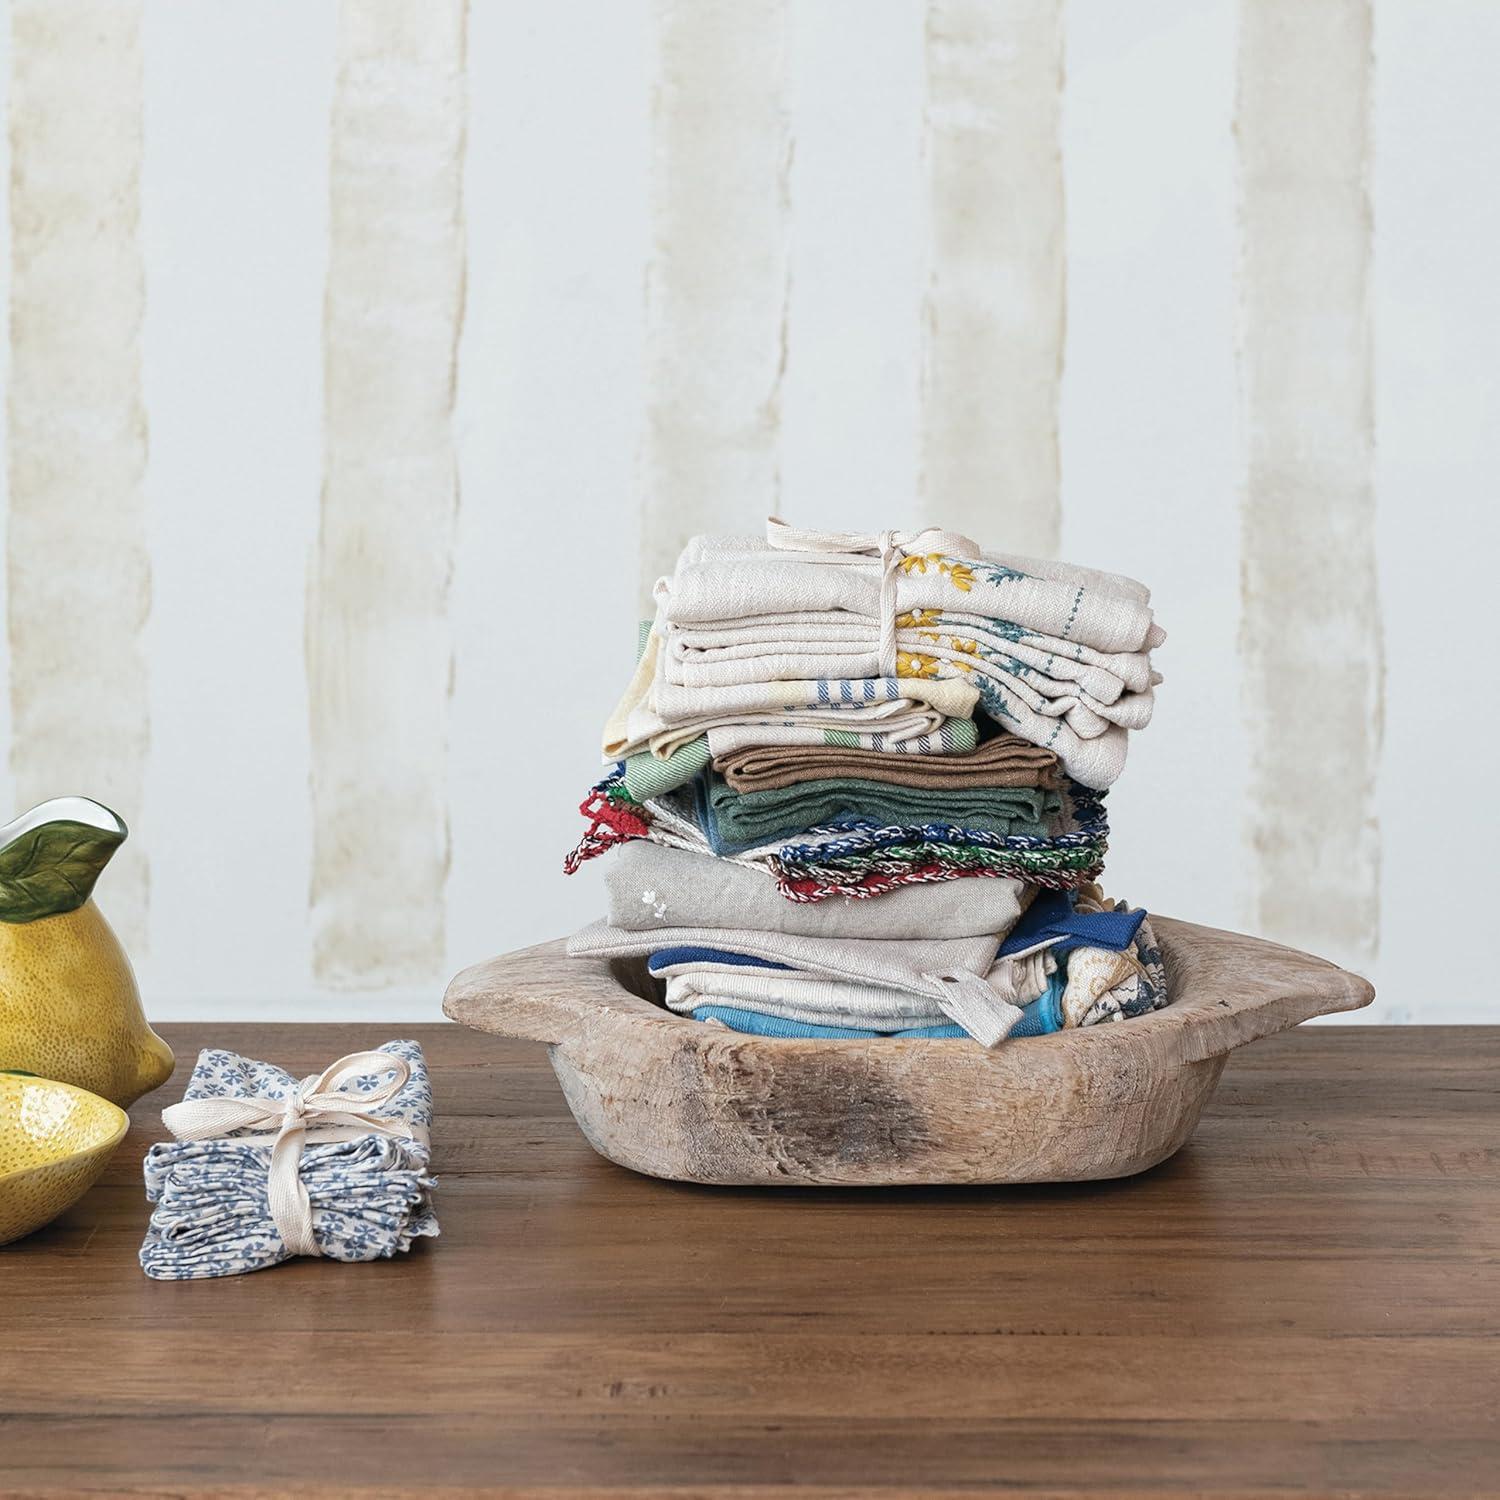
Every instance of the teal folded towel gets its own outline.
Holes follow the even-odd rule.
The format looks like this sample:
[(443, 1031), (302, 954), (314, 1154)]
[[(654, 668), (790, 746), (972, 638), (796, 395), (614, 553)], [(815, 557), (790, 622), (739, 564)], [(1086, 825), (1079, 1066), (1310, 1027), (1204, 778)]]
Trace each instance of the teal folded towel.
[(821, 779), (747, 793), (734, 791), (721, 776), (709, 769), (693, 784), (699, 824), (716, 854), (731, 855), (796, 836), (814, 828), (858, 822), (880, 827), (937, 824), (1000, 836), (1047, 837), (1049, 821), (1061, 813), (1061, 794), (1053, 789), (984, 787), (951, 789), (916, 788), (846, 777)]
[[(956, 1039), (968, 1036), (961, 1027), (951, 1024), (930, 1025), (889, 1032), (821, 1025), (787, 1019), (739, 1007), (704, 1005), (694, 1009), (691, 1016), (698, 1021), (717, 1021), (738, 1032), (769, 1037), (804, 1039)], [(1010, 1033), (1010, 1038), (1043, 1035), (1063, 1029), (1061, 998), (1066, 986), (1065, 970), (1061, 969), (1049, 978), (1047, 991), (1022, 1009), (1022, 1016)]]

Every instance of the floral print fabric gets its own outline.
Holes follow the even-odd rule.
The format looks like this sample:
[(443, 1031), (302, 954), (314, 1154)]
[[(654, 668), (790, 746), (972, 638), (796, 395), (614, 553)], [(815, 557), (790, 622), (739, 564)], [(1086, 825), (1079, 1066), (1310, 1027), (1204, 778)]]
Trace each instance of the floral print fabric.
[[(267, 1193), (270, 1141), (245, 1139), (237, 1132), (216, 1140), (162, 1142), (151, 1147), (143, 1164), (147, 1197), (155, 1206), (139, 1258), (144, 1272), (155, 1279), (180, 1280), (233, 1275), (264, 1269), (290, 1257), (269, 1211)], [(314, 1235), (323, 1256), (344, 1262), (367, 1261), (408, 1251), (415, 1240), (440, 1232), (431, 1202), (430, 1147), (420, 1140), (372, 1133), (346, 1140), (312, 1140), (303, 1150), (298, 1171), (311, 1203)], [(183, 1098), (242, 1097), (285, 1099), (299, 1081), (279, 1067), (219, 1048), (201, 1052)], [(425, 1060), (418, 1043), (398, 1039), (377, 1049), (405, 1059), (412, 1075), (381, 1113), (426, 1132), (432, 1118), (432, 1096)], [(373, 1091), (381, 1074), (354, 1080), (354, 1089)]]
[(880, 558), (846, 550), (835, 534), (810, 552), (744, 539), (696, 538), (685, 548), (671, 582), (659, 590), (655, 631), (661, 641), (649, 695), (657, 702), (674, 693), (703, 699), (758, 683), (820, 678), (858, 679), (892, 672), (907, 694), (956, 681), (972, 685), (985, 715), (1028, 741), (1055, 751), (1073, 779), (1099, 790), (1111, 784), (1123, 770), (1128, 732), (1149, 724), (1157, 682), (1150, 653), (1165, 637), (1152, 618), (1147, 590), (1133, 580), (1061, 564), (992, 554), (961, 558), (934, 551), (911, 551), (896, 564), (893, 590)]

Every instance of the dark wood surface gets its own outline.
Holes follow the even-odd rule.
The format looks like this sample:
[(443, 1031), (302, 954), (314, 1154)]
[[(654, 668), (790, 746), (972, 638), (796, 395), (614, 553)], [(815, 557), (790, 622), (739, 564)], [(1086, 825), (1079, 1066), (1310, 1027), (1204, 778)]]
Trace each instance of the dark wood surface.
[(175, 1080), (132, 1110), (134, 1127), (103, 1183), (53, 1226), (0, 1252), (0, 1494), (547, 1493), (866, 1496), (1013, 1488), (1035, 1494), (1500, 1494), (1500, 1028), (1306, 1028), (1236, 1053), (1192, 1143), (1168, 1163), (1134, 1180), (1059, 1187), (885, 1191), (692, 1188), (637, 1177), (594, 1156), (573, 1126), (541, 1049), (440, 1026), (414, 1028), (434, 1067), (441, 1237), (400, 1260), (356, 1267), (304, 1260), (245, 1278), (153, 1284), (135, 1262), (147, 1215), (138, 1164), (199, 1045), (212, 1041), (307, 1072), (392, 1034), (380, 1026), (164, 1026), (180, 1060)]

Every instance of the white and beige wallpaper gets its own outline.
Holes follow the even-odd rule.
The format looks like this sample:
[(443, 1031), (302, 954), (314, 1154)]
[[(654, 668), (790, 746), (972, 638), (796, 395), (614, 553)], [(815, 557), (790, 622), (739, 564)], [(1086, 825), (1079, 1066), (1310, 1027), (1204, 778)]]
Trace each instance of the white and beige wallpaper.
[(97, 893), (130, 947), (156, 1017), (427, 1017), (455, 967), (577, 926), (599, 906), (598, 870), (562, 877), (604, 714), (627, 675), (644, 592), (693, 532), (757, 530), (769, 512), (823, 528), (942, 523), (1009, 551), (1050, 553), (1146, 579), (1167, 632), (1157, 713), (1113, 796), (1109, 891), (1161, 911), (1313, 948), (1374, 978), (1377, 1021), (1500, 1020), (1476, 966), (1434, 962), (1451, 913), (1484, 900), (1500, 822), (1489, 795), (1500, 723), (1488, 635), (1500, 538), (1500, 6), (1484, 0), (198, 0), (10, 0), (4, 8), (3, 595), (0, 791), (11, 808), (77, 791), (115, 806), (133, 833)]

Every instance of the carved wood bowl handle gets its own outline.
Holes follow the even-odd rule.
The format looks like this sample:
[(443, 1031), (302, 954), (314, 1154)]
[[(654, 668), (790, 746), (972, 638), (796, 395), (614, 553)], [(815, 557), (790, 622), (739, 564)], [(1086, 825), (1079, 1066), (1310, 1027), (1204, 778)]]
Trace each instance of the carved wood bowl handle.
[[(1202, 1062), (1321, 1014), (1354, 1009), (1369, 1004), (1375, 993), (1367, 981), (1324, 960), (1265, 941), (1166, 918), (1152, 918), (1165, 958), (1171, 1004), (1159, 1011), (1123, 1024), (1132, 1038), (1153, 1048), (1164, 1065)], [(641, 965), (611, 964), (597, 957), (570, 958), (561, 939), (482, 962), (461, 972), (448, 987), (443, 1008), (452, 1019), (487, 1032), (558, 1046), (603, 1027), (696, 1027), (696, 1023), (641, 997), (646, 988)], [(1109, 1047), (1120, 1040), (1113, 1025), (1059, 1034), (1053, 1041), (1069, 1047)], [(924, 1044), (892, 1042), (890, 1046), (919, 1046)]]
[(1316, 1016), (1360, 1008), (1374, 1000), (1374, 988), (1364, 979), (1312, 955), (1259, 939), (1166, 918), (1152, 918), (1165, 958), (1171, 1004), (1141, 1021), (1154, 1028), (1178, 1030), (1178, 1053), (1184, 1063), (1202, 1061), (1287, 1029)]
[(448, 986), (443, 1003), (445, 1014), (463, 1024), (500, 1035), (557, 1045), (567, 1041), (581, 1025), (598, 1021), (602, 1012), (637, 1016), (654, 1023), (675, 1022), (694, 1025), (641, 998), (622, 982), (617, 971), (599, 957), (568, 957), (565, 939), (557, 939), (479, 963), (460, 972)]

